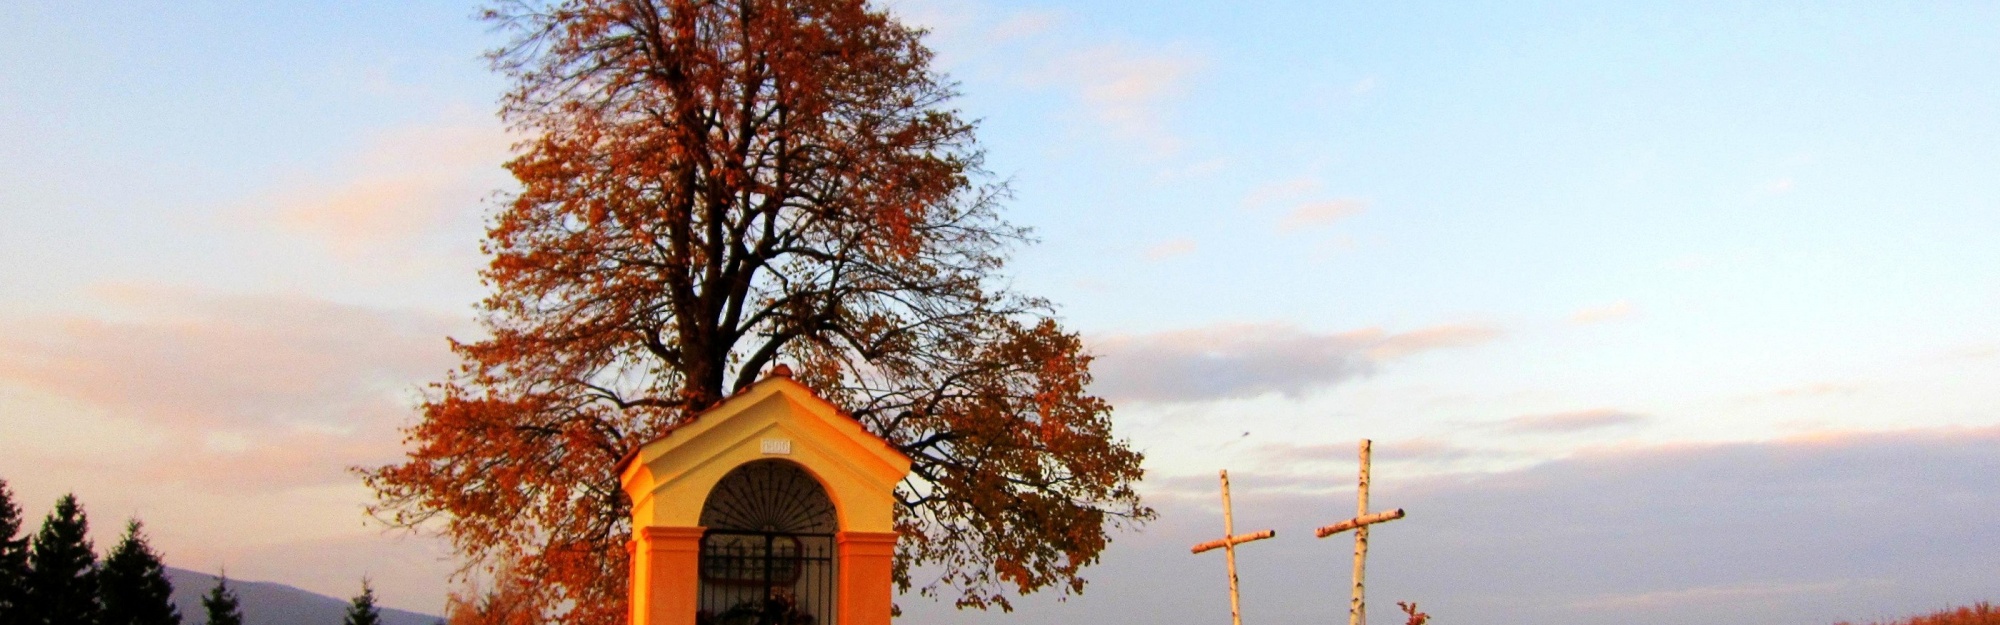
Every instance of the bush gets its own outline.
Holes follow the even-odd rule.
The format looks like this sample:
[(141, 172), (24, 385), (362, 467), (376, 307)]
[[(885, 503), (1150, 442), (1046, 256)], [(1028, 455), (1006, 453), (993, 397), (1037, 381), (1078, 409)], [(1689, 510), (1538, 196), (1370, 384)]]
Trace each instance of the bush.
[[(1953, 609), (1942, 610), (1932, 613), (1889, 622), (1874, 622), (1869, 625), (2000, 625), (2000, 609), (1987, 602), (1980, 602), (1969, 606), (1963, 606)], [(1835, 625), (1855, 625), (1851, 622), (1843, 621)]]

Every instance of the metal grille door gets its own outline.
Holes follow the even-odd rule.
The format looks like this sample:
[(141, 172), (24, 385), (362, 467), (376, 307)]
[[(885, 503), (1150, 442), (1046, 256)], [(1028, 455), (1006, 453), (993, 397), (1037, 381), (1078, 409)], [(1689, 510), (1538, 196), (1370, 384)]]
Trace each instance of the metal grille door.
[(832, 625), (836, 578), (834, 574), (834, 537), (829, 534), (803, 534), (710, 530), (703, 540), (701, 556), (701, 589), (697, 621), (698, 625)]
[(831, 500), (816, 480), (798, 466), (785, 461), (769, 460), (748, 463), (732, 471), (715, 486), (704, 505), (702, 524), (708, 528), (701, 545), (698, 625), (833, 625), (837, 587), (835, 552), (836, 515)]

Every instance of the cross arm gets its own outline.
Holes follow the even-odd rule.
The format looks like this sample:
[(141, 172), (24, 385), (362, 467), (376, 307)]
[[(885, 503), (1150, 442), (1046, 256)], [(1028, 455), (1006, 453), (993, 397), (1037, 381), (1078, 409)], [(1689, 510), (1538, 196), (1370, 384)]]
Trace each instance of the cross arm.
[(1197, 554), (1211, 550), (1274, 537), (1276, 534), (1274, 530), (1266, 530), (1258, 532), (1237, 535), (1198, 544), (1192, 547), (1191, 553)]
[(1357, 517), (1319, 528), (1315, 531), (1316, 537), (1323, 538), (1343, 532), (1370, 525), (1403, 518), (1405, 514), (1404, 509), (1398, 508), (1390, 511), (1365, 515)]

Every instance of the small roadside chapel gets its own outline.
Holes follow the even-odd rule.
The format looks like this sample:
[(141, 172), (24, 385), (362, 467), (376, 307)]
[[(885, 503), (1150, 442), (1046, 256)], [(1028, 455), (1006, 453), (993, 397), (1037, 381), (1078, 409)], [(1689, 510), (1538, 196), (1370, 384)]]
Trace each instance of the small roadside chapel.
[(895, 487), (910, 470), (910, 459), (800, 383), (781, 365), (761, 380), (639, 448), (619, 465), (622, 483), (633, 504), (630, 583), (631, 625), (889, 625), (892, 605)]

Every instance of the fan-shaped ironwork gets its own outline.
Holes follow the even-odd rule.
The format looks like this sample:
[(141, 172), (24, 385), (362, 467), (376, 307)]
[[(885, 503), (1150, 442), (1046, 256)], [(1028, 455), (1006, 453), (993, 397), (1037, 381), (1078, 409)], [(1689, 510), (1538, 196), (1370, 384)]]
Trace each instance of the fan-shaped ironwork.
[(835, 622), (836, 571), (834, 534), (838, 529), (835, 508), (819, 482), (799, 466), (783, 460), (760, 460), (737, 467), (714, 486), (705, 502), (699, 522), (708, 529), (701, 544), (701, 581), (697, 617), (699, 625), (821, 625)]
[(700, 518), (701, 525), (711, 529), (794, 534), (824, 534), (838, 531), (834, 505), (817, 480), (795, 464), (779, 460), (761, 460), (742, 465), (721, 479), (708, 496)]

